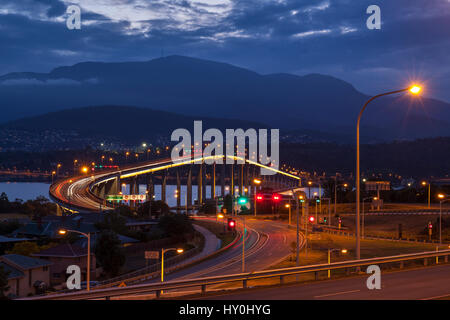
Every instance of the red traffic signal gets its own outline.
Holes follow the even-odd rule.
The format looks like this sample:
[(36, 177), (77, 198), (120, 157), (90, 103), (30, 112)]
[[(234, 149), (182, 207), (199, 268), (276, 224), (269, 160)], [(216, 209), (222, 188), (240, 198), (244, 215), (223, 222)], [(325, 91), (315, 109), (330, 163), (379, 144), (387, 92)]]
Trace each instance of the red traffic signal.
[(314, 216), (310, 216), (309, 218), (309, 222), (312, 223), (316, 222), (315, 221), (315, 217)]
[(428, 228), (430, 229), (434, 228), (433, 227), (432, 223), (430, 222), (429, 221)]
[(236, 224), (235, 220), (234, 220), (230, 218), (228, 218), (228, 221), (227, 226), (229, 231), (234, 230), (235, 226), (236, 228)]

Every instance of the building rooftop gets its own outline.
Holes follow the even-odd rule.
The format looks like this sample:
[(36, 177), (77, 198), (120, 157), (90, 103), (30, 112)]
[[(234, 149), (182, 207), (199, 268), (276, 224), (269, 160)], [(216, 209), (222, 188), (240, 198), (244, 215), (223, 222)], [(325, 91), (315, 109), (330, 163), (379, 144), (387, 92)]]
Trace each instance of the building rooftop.
[(78, 257), (87, 256), (87, 250), (75, 244), (64, 243), (57, 246), (46, 249), (39, 252), (35, 254), (33, 254), (33, 256), (42, 257)]
[(9, 273), (7, 277), (8, 280), (15, 279), (19, 278), (24, 277), (24, 273), (21, 271), (3, 262), (0, 262), (0, 267), (2, 267), (6, 272), (10, 272)]
[(8, 254), (6, 255), (0, 256), (0, 261), (4, 262), (6, 264), (11, 265), (12, 263), (12, 267), (18, 267), (19, 269), (26, 270), (32, 269), (45, 266), (48, 266), (52, 264), (51, 262), (44, 260), (25, 256), (16, 254)]

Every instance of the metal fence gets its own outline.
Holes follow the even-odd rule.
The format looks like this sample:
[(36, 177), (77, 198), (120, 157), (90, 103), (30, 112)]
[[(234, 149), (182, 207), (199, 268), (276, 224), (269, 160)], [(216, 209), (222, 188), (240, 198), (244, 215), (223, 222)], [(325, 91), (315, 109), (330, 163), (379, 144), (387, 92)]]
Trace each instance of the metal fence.
[(436, 259), (437, 264), (440, 258), (444, 263), (448, 263), (448, 257), (450, 254), (450, 250), (437, 251), (408, 254), (386, 257), (373, 258), (340, 262), (325, 264), (296, 267), (230, 275), (210, 277), (186, 280), (178, 280), (161, 283), (144, 284), (126, 287), (93, 290), (89, 292), (83, 291), (65, 294), (54, 295), (50, 295), (42, 297), (26, 298), (21, 300), (77, 300), (100, 299), (108, 299), (113, 297), (139, 295), (144, 294), (155, 294), (157, 298), (161, 296), (161, 291), (185, 289), (186, 288), (198, 287), (200, 293), (206, 293), (208, 286), (220, 284), (225, 284), (239, 281), (242, 282), (242, 288), (247, 288), (248, 281), (267, 278), (279, 278), (280, 284), (283, 284), (287, 276), (297, 275), (309, 273), (314, 273), (317, 280), (318, 274), (322, 271), (343, 269), (348, 271), (353, 268), (359, 268), (375, 264), (377, 265), (397, 263), (403, 268), (405, 262), (423, 260), (424, 266), (428, 265), (428, 260), (432, 258)]

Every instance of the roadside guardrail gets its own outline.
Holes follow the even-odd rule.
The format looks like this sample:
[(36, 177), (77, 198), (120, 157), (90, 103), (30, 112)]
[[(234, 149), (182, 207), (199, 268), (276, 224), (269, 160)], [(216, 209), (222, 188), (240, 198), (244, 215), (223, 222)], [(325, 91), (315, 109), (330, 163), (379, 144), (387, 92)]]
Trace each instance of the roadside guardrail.
[(115, 297), (154, 293), (158, 299), (162, 291), (183, 289), (187, 288), (198, 287), (201, 293), (206, 293), (208, 286), (242, 281), (242, 288), (247, 288), (248, 281), (253, 280), (278, 277), (281, 285), (283, 284), (286, 276), (298, 275), (308, 273), (314, 273), (317, 280), (321, 271), (345, 269), (349, 273), (351, 268), (358, 268), (375, 264), (379, 265), (391, 263), (399, 263), (402, 269), (406, 261), (423, 260), (424, 266), (428, 266), (428, 260), (432, 258), (436, 258), (436, 263), (439, 263), (439, 258), (443, 259), (444, 263), (448, 263), (448, 258), (450, 254), (450, 249), (444, 250), (400, 255), (339, 262), (328, 264), (322, 264), (254, 272), (201, 278), (184, 280), (175, 280), (162, 283), (143, 284), (126, 287), (117, 287), (105, 289), (100, 289), (88, 291), (80, 291), (71, 293), (50, 295), (37, 297), (23, 298), (18, 300), (77, 300), (108, 299)]

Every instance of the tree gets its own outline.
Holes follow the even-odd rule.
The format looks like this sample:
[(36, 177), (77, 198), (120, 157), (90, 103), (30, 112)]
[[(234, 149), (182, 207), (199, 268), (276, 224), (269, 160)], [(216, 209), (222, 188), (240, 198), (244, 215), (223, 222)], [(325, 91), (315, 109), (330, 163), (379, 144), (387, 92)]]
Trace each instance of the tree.
[[(156, 201), (152, 200), (151, 205), (151, 215), (159, 216), (162, 215), (169, 213), (169, 206), (164, 202), (160, 200)], [(147, 201), (138, 207), (138, 216), (141, 217), (148, 218), (149, 216), (150, 203)]]
[(8, 282), (8, 276), (10, 272), (11, 271), (8, 271), (4, 270), (3, 266), (0, 266), (0, 300), (2, 300), (6, 299), (6, 293), (9, 289)]
[(9, 254), (17, 254), (26, 256), (30, 256), (35, 253), (39, 252), (40, 250), (39, 246), (34, 242), (24, 241), (26, 242), (23, 242), (15, 243), (13, 249), (7, 252)]
[(96, 242), (94, 251), (96, 258), (98, 262), (102, 267), (104, 271), (109, 277), (113, 277), (119, 274), (120, 269), (124, 264), (126, 259), (122, 249), (120, 241), (116, 233), (108, 230), (104, 230), (99, 236)]
[(0, 212), (5, 213), (3, 212), (8, 212), (10, 208), (10, 203), (6, 194), (7, 193), (2, 192), (0, 195)]
[(167, 236), (182, 236), (193, 232), (194, 230), (191, 221), (187, 215), (183, 214), (166, 214), (161, 217), (159, 222), (158, 227), (162, 229)]

